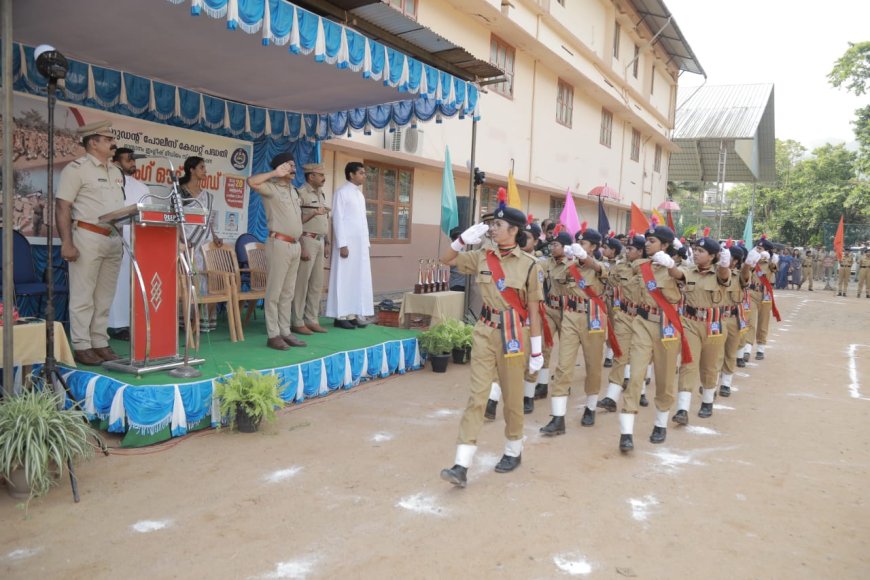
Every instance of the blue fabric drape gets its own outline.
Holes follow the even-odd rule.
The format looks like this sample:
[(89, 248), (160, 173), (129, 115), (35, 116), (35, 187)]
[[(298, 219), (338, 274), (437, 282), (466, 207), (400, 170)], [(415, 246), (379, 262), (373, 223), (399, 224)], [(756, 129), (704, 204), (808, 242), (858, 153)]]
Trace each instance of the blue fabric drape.
[(211, 379), (200, 383), (186, 384), (179, 385), (179, 390), (182, 400), (188, 427), (200, 422), (205, 417), (211, 414), (212, 404), (213, 385)]

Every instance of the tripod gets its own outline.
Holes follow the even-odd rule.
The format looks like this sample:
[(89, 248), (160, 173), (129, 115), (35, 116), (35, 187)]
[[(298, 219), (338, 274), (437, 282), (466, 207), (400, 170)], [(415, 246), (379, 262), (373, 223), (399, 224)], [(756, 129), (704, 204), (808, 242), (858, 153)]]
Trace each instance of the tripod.
[[(62, 393), (73, 403), (75, 408), (81, 408), (80, 403), (73, 396), (66, 381), (57, 368), (54, 347), (55, 343), (54, 328), (55, 316), (54, 293), (54, 245), (53, 241), (55, 220), (54, 207), (55, 203), (53, 181), (54, 157), (54, 111), (56, 103), (56, 94), (59, 87), (58, 82), (66, 77), (67, 60), (58, 52), (52, 49), (37, 55), (37, 66), (40, 72), (49, 79), (47, 87), (48, 121), (47, 186), (46, 190), (47, 254), (46, 268), (47, 302), (45, 315), (46, 333), (46, 358), (40, 374), (46, 389), (50, 384), (58, 396)], [(80, 500), (76, 477), (71, 460), (67, 460), (73, 498), (77, 504)], [(108, 449), (99, 437), (95, 438), (102, 452), (108, 456)], [(59, 407), (64, 405), (63, 399), (59, 399)]]

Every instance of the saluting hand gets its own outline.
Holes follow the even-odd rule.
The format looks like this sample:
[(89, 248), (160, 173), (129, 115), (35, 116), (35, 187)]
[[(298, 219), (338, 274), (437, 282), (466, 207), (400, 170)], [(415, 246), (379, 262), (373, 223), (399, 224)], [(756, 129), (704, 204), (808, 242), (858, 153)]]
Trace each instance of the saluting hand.
[(285, 162), (277, 167), (273, 172), (279, 177), (286, 177), (292, 173), (292, 167), (290, 162)]

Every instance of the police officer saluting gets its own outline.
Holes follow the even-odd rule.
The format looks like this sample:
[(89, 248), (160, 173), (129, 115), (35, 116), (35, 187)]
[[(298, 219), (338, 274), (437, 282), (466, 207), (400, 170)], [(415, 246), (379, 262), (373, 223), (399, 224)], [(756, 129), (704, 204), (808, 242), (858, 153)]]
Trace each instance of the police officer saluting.
[(310, 335), (314, 332), (328, 332), (318, 324), (323, 283), (324, 259), (329, 260), (329, 241), (327, 235), (329, 231), (328, 208), (322, 187), (325, 181), (325, 167), (321, 164), (305, 164), (303, 170), (306, 182), (298, 191), (302, 209), (302, 225), (303, 231), (301, 239), (302, 249), (301, 261), (299, 266), (293, 303), (293, 331), (299, 334)]
[(56, 225), (62, 243), (61, 256), (69, 262), (70, 294), (70, 323), (75, 362), (86, 365), (99, 365), (104, 361), (117, 360), (117, 356), (108, 345), (107, 327), (109, 310), (114, 296), (122, 255), (122, 242), (108, 224), (98, 221), (100, 216), (124, 207), (123, 176), (119, 168), (109, 161), (115, 146), (111, 123), (107, 120), (83, 126), (77, 131), (87, 154), (68, 164), (61, 173), (56, 202)]

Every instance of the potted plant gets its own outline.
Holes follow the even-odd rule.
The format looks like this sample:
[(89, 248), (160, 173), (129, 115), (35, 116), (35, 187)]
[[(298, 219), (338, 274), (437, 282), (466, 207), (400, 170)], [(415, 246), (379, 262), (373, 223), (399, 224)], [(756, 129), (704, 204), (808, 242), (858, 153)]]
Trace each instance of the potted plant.
[(439, 323), (419, 335), (418, 339), (421, 349), (427, 353), (432, 363), (432, 371), (441, 373), (445, 372), (448, 364), (453, 344), (450, 327), (444, 323)]
[(457, 364), (466, 364), (470, 359), (471, 346), (473, 342), (473, 326), (458, 320), (448, 319), (444, 324), (449, 328), (452, 345), (452, 354), (453, 362)]
[(50, 391), (38, 390), (29, 390), (20, 395), (7, 398), (0, 405), (0, 473), (8, 482), (8, 492), (15, 498), (26, 499), (45, 495), (62, 475), (67, 463), (93, 456), (93, 448), (89, 442), (89, 437), (99, 441), (99, 437), (87, 423), (85, 414), (79, 410), (62, 408), (62, 399)]
[(234, 369), (232, 374), (224, 378), (216, 383), (215, 394), (220, 400), (220, 411), (222, 416), (228, 417), (230, 428), (236, 427), (240, 432), (251, 433), (257, 431), (260, 423), (263, 419), (271, 422), (275, 417), (277, 408), (283, 406), (283, 400), (279, 397), (283, 384), (277, 375), (260, 373), (255, 371), (249, 372), (242, 368)]

